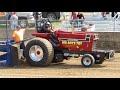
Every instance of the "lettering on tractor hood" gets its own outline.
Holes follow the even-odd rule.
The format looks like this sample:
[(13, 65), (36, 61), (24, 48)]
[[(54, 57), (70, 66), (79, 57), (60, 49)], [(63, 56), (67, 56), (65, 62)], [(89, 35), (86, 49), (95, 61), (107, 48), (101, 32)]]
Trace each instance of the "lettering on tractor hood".
[(63, 43), (61, 44), (68, 45), (81, 45), (83, 41), (84, 42), (89, 42), (90, 40), (90, 35), (86, 35), (85, 39), (79, 39), (67, 38), (59, 38), (59, 40)]

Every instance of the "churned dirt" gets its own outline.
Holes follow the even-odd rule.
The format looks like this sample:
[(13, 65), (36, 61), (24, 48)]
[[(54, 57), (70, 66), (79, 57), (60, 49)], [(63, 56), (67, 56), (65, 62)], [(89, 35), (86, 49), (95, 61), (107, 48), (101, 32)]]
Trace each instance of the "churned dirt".
[(80, 58), (72, 58), (69, 60), (64, 60), (62, 63), (52, 64), (50, 66), (44, 67), (32, 67), (27, 64), (23, 64), (17, 67), (0, 67), (0, 78), (120, 78), (120, 53), (116, 53), (115, 56), (115, 58), (110, 60), (106, 60), (103, 64), (98, 65), (94, 65), (94, 66), (90, 68), (86, 68), (82, 66), (80, 62)]

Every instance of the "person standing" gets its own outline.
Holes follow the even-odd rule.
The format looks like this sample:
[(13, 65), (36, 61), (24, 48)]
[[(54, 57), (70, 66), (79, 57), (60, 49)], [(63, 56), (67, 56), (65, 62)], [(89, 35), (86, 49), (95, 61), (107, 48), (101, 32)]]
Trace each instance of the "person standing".
[(106, 12), (101, 12), (101, 14), (103, 19), (107, 19), (106, 14)]
[(15, 30), (17, 25), (18, 25), (18, 15), (17, 17), (16, 12), (12, 12), (12, 16), (10, 18), (11, 29), (14, 30)]
[(80, 22), (82, 25), (85, 19), (84, 15), (82, 13), (78, 12), (77, 18), (78, 20), (78, 24)]
[(77, 19), (77, 13), (76, 12), (72, 12), (71, 19), (73, 20)]
[(76, 12), (72, 12), (71, 17), (71, 19), (70, 24), (74, 23), (75, 25), (77, 18), (77, 13)]
[[(111, 17), (114, 18), (114, 17), (116, 18), (119, 16), (117, 15), (116, 14), (118, 13), (116, 12), (111, 12)], [(115, 16), (115, 15), (117, 16), (115, 17)]]
[(78, 12), (77, 17), (79, 19), (85, 19), (84, 15), (82, 13)]
[(103, 18), (106, 17), (106, 12), (101, 12), (101, 14)]
[(22, 28), (18, 25), (17, 24), (16, 29), (13, 33), (12, 37), (13, 37), (14, 42), (19, 42), (20, 44), (20, 50), (19, 54), (21, 58), (22, 59), (26, 59), (23, 57), (25, 57), (24, 53), (25, 45), (23, 39), (24, 41), (24, 35), (26, 31), (27, 29), (28, 31), (28, 28), (24, 29), (20, 29)]

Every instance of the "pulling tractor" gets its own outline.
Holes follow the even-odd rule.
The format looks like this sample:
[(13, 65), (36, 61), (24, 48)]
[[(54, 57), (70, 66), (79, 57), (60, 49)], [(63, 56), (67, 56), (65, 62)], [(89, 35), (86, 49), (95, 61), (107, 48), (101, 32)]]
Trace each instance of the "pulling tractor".
[[(98, 34), (97, 34), (90, 32), (86, 32), (74, 31), (74, 27), (72, 30), (73, 31), (58, 30), (54, 32), (50, 33), (46, 32), (46, 27), (52, 27), (52, 25), (48, 18), (36, 18), (36, 32), (32, 33), (32, 36), (35, 36), (36, 38), (31, 39), (27, 42), (25, 50), (25, 56), (28, 62), (31, 66), (47, 66), (51, 64), (52, 63), (56, 63), (61, 62), (65, 60), (69, 60), (72, 57), (79, 58), (81, 55), (81, 64), (85, 67), (91, 67), (95, 64), (102, 64), (106, 59), (110, 59), (114, 57), (114, 50), (97, 50), (94, 48), (97, 43), (97, 42), (99, 38)], [(47, 23), (49, 22), (50, 24), (48, 25)]]
[[(98, 38), (99, 40), (98, 34), (97, 34), (90, 32), (86, 32), (74, 31), (74, 27), (72, 30), (72, 31), (59, 30), (51, 33), (52, 32), (46, 32), (46, 28), (51, 27), (52, 27), (52, 25), (48, 18), (37, 18), (38, 17), (36, 13), (36, 15), (36, 32), (32, 33), (32, 36), (36, 37), (34, 38), (30, 38), (23, 41), (25, 45), (25, 47), (23, 50), (23, 54), (27, 61), (31, 66), (47, 66), (51, 64), (52, 63), (56, 63), (61, 62), (65, 60), (69, 60), (72, 56), (73, 57), (79, 58), (81, 55), (81, 64), (85, 67), (91, 67), (95, 64), (101, 64), (107, 59), (113, 58), (114, 56), (114, 50), (98, 50), (94, 49), (95, 44), (96, 45)], [(4, 54), (0, 56), (0, 61), (6, 59), (5, 65), (7, 65), (16, 66), (18, 63), (18, 51), (16, 47), (17, 43), (16, 42), (12, 42), (12, 40), (9, 40), (7, 36), (7, 41), (3, 42), (0, 42), (0, 51), (4, 53)], [(8, 28), (6, 31), (8, 36)], [(15, 52), (17, 53), (12, 53)], [(48, 23), (49, 21), (49, 25)]]

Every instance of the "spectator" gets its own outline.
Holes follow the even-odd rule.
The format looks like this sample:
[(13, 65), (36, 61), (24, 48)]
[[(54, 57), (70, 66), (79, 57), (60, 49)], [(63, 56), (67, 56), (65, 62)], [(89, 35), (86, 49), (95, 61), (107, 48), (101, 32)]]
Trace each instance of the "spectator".
[(82, 25), (85, 19), (84, 15), (82, 13), (78, 12), (77, 18), (78, 20), (79, 18), (78, 23), (80, 22)]
[(14, 30), (15, 30), (17, 25), (18, 25), (18, 18), (16, 14), (16, 12), (12, 12), (12, 16), (10, 18), (11, 29)]
[(77, 19), (85, 19), (84, 15), (82, 13), (78, 12), (77, 17)]
[(77, 13), (76, 12), (72, 12), (71, 18), (72, 20), (76, 20), (77, 18)]
[(13, 38), (15, 42), (18, 42), (23, 41), (23, 37), (25, 32), (27, 29), (20, 29), (22, 28), (18, 25), (17, 24), (16, 29), (13, 33)]
[(116, 18), (119, 16), (115, 14), (117, 14), (117, 12), (111, 12), (111, 16), (112, 18), (116, 15), (115, 19)]
[(101, 12), (101, 14), (103, 19), (107, 19), (106, 16), (106, 12)]
[(106, 17), (106, 12), (101, 12), (102, 17)]
[[(20, 50), (21, 48), (20, 52), (21, 51), (20, 55), (21, 55), (21, 59), (26, 59), (24, 57), (24, 53), (23, 53), (25, 48), (24, 41), (23, 43), (24, 38), (24, 34), (27, 29), (28, 28), (24, 29), (21, 29), (19, 25), (18, 26), (17, 24), (16, 29), (13, 33), (13, 40), (16, 42), (20, 42)], [(22, 53), (23, 54), (21, 54), (21, 53)]]
[(71, 17), (70, 25), (71, 24), (73, 24), (71, 23), (75, 24), (77, 19), (77, 13), (76, 12), (72, 12)]

